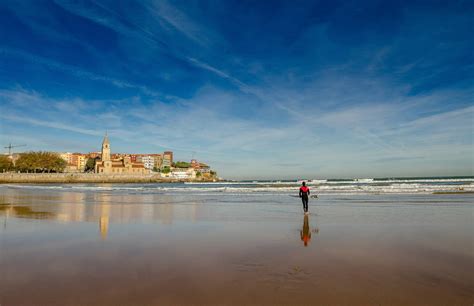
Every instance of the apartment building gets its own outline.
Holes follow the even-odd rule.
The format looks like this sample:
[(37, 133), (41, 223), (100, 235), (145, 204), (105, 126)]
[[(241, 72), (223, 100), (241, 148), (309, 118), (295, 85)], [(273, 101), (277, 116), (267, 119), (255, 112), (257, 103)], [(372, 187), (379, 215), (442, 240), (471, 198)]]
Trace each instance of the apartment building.
[(148, 155), (138, 155), (136, 159), (137, 161), (138, 162), (143, 163), (144, 167), (151, 170), (154, 168), (155, 164), (155, 160), (154, 156)]
[(163, 154), (163, 158), (161, 168), (168, 167), (170, 167), (171, 169), (173, 162), (173, 152), (169, 151), (165, 151)]

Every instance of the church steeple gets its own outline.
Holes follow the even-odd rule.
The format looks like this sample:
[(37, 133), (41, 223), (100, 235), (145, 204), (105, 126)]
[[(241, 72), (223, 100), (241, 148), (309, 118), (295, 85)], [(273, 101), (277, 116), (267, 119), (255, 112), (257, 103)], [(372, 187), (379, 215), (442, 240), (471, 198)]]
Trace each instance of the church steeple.
[(107, 131), (106, 131), (103, 141), (102, 145), (106, 144), (110, 144), (108, 137), (108, 135)]
[(102, 152), (101, 160), (104, 161), (110, 161), (110, 143), (109, 141), (107, 131), (106, 133), (103, 140), (102, 145)]

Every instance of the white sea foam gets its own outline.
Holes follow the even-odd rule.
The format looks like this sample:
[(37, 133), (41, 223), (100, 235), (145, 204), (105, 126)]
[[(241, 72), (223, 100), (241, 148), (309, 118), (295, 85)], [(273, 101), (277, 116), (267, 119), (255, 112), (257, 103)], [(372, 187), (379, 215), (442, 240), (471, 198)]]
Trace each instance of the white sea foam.
[[(45, 185), (22, 185), (18, 184), (0, 185), (0, 188), (21, 188), (41, 190), (58, 190), (78, 192), (84, 191), (99, 192), (139, 193), (143, 192), (152, 193), (178, 194), (182, 193), (191, 194), (219, 194), (223, 193), (234, 194), (297, 194), (299, 185), (297, 181), (257, 181), (255, 182), (230, 182), (170, 184), (112, 184), (108, 185), (88, 184), (71, 185), (67, 184)], [(421, 178), (419, 179), (386, 179), (382, 180), (362, 179), (336, 181), (320, 180), (307, 180), (308, 184), (314, 194), (406, 194), (448, 192), (474, 192), (474, 178)]]

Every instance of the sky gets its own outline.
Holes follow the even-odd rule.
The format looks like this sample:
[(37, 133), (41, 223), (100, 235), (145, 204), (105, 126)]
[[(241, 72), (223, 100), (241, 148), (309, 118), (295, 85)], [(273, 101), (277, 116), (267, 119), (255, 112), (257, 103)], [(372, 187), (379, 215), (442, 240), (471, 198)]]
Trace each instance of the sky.
[(105, 131), (109, 135), (112, 152), (155, 153), (172, 150), (176, 160), (196, 159), (209, 163), (221, 177), (232, 179), (364, 178), (377, 177), (474, 175), (474, 38), (474, 1), (193, 1), (32, 1), (0, 0), (0, 145), (23, 144), (15, 152), (35, 150), (70, 152), (98, 152)]

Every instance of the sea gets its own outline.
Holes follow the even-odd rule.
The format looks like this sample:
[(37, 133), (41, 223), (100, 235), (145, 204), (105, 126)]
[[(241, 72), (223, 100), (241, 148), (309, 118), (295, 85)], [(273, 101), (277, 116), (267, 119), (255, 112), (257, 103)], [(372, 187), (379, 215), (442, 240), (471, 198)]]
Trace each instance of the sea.
[[(2, 185), (9, 188), (45, 190), (106, 192), (112, 191), (118, 193), (165, 194), (169, 195), (178, 194), (196, 194), (200, 195), (224, 193), (230, 195), (250, 194), (255, 195), (268, 195), (272, 194), (279, 195), (294, 195), (298, 193), (298, 189), (303, 180), (254, 180), (248, 181), (198, 182), (177, 183), (133, 184), (38, 184), (34, 185), (22, 184), (14, 184)], [(347, 195), (394, 194), (435, 194), (458, 193), (474, 193), (474, 175), (464, 177), (427, 177), (405, 178), (370, 178), (348, 179), (312, 179), (304, 180), (311, 190), (314, 195), (332, 195), (343, 194)]]

